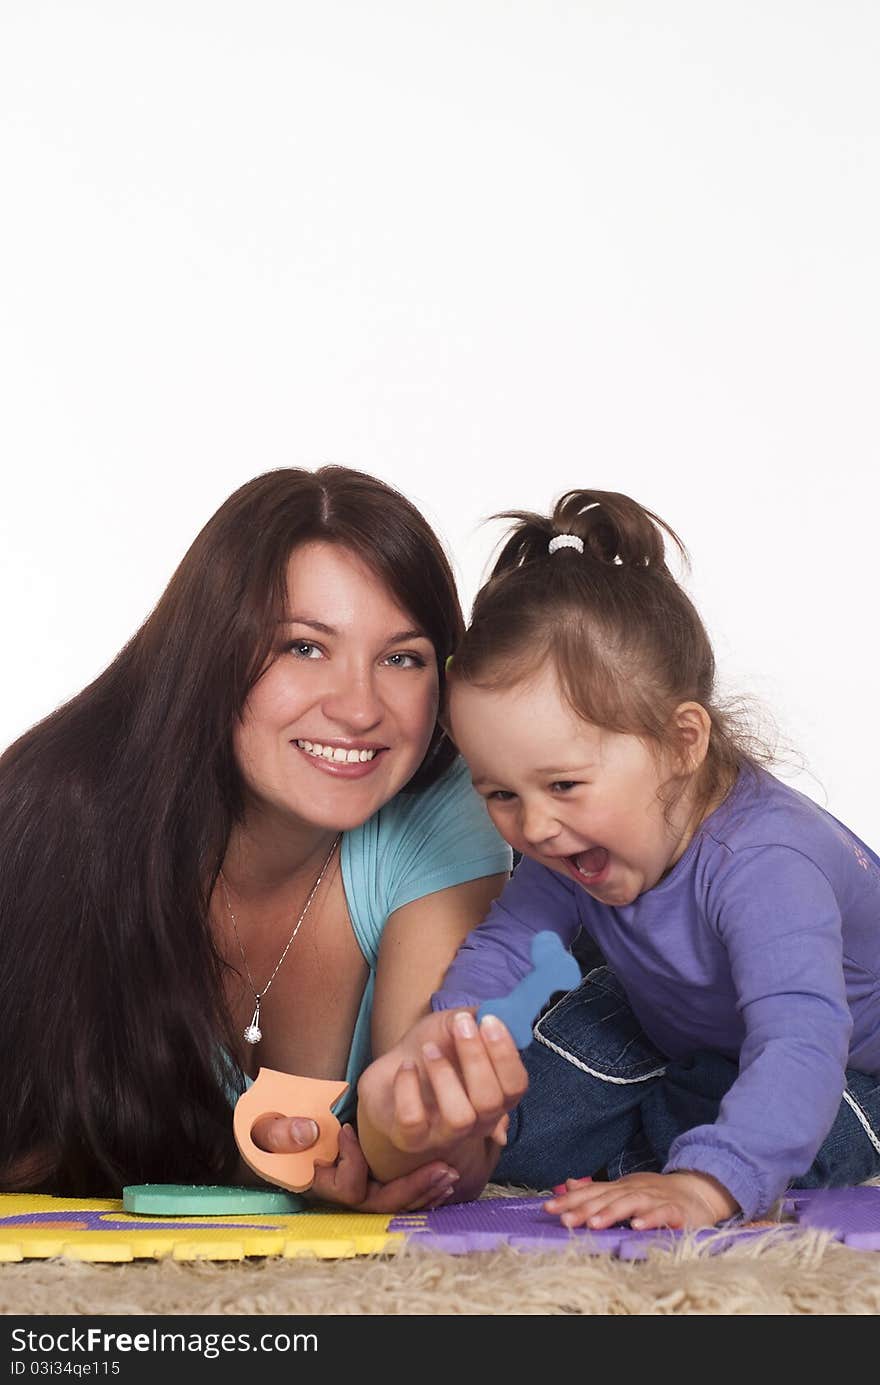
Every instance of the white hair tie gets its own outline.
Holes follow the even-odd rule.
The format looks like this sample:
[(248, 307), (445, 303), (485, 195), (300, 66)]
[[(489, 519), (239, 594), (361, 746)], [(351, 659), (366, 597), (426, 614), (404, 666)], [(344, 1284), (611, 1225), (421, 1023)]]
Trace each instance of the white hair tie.
[(575, 549), (582, 554), (584, 550), (583, 540), (578, 536), (571, 534), (561, 534), (553, 537), (548, 544), (548, 551), (550, 555), (563, 548), (571, 548)]

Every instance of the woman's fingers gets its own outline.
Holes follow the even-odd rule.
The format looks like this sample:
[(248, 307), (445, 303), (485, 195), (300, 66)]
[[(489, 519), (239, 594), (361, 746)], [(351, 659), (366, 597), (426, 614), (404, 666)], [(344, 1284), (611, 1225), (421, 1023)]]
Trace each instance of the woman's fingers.
[(510, 1033), (495, 1016), (486, 1016), (479, 1027), (470, 1012), (460, 1011), (451, 1016), (450, 1029), (455, 1046), (455, 1063), (446, 1058), (437, 1044), (428, 1041), (422, 1047), (425, 1070), (439, 1109), (453, 1134), (471, 1130), (475, 1123), (491, 1121), (493, 1131), (501, 1115), (521, 1097), (527, 1086), (527, 1076)]
[[(312, 1198), (364, 1211), (393, 1212), (441, 1205), (450, 1197), (459, 1178), (458, 1172), (442, 1161), (433, 1161), (406, 1175), (387, 1184), (376, 1183), (370, 1178), (367, 1163), (353, 1127), (347, 1124), (340, 1128), (338, 1159), (330, 1166), (315, 1166), (314, 1177), (310, 1192)], [(272, 1153), (301, 1153), (313, 1145), (318, 1133), (315, 1122), (304, 1118), (287, 1117), (277, 1113), (266, 1113), (253, 1125), (252, 1138), (259, 1148)], [(416, 1073), (417, 1102), (424, 1114)], [(405, 1068), (404, 1096), (411, 1073)]]
[(397, 1148), (410, 1154), (444, 1147), (447, 1143), (479, 1133), (500, 1145), (506, 1144), (507, 1114), (527, 1088), (527, 1077), (514, 1041), (503, 1023), (489, 1016), (479, 1028), (468, 1010), (431, 1015), (433, 1024), (426, 1037), (410, 1056), (397, 1060), (393, 1076), (385, 1075), (377, 1088), (380, 1059), (361, 1081), (360, 1096), (388, 1134)]
[(509, 1116), (505, 1113), (499, 1120), (494, 1128), (490, 1133), (490, 1139), (496, 1144), (502, 1147), (506, 1146), (508, 1141), (508, 1130), (510, 1122)]
[(318, 1127), (315, 1121), (309, 1118), (285, 1116), (277, 1112), (263, 1114), (255, 1122), (251, 1131), (251, 1137), (257, 1148), (270, 1153), (298, 1153), (309, 1149), (318, 1139)]
[(433, 1042), (426, 1042), (422, 1047), (425, 1070), (444, 1128), (453, 1138), (467, 1134), (473, 1129), (477, 1118), (477, 1114), (455, 1065), (446, 1058), (439, 1047)]
[(434, 1161), (412, 1172), (386, 1184), (371, 1183), (366, 1196), (358, 1210), (373, 1212), (390, 1213), (442, 1205), (451, 1196), (459, 1177), (458, 1173), (445, 1163)]
[(369, 1179), (368, 1166), (353, 1128), (347, 1124), (340, 1129), (338, 1158), (334, 1164), (326, 1167), (316, 1166), (311, 1192), (314, 1196), (354, 1208), (366, 1198)]
[(486, 1032), (479, 1029), (473, 1016), (465, 1010), (454, 1014), (451, 1025), (463, 1085), (470, 1107), (478, 1114), (496, 1114), (504, 1109), (504, 1093), (489, 1050), (485, 1042)]
[(392, 1093), (394, 1116), (395, 1140), (397, 1147), (407, 1152), (416, 1152), (428, 1142), (431, 1136), (431, 1129), (423, 1098), (421, 1082), (417, 1066), (410, 1060), (404, 1060), (399, 1067), (392, 1084)]
[(487, 1015), (480, 1022), (479, 1031), (504, 1096), (504, 1105), (509, 1108), (517, 1103), (527, 1091), (528, 1077), (519, 1052), (509, 1030), (497, 1016)]

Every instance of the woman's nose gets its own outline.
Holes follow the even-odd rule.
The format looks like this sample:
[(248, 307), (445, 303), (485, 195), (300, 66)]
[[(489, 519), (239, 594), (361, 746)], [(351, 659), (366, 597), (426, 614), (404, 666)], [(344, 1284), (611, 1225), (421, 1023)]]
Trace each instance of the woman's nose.
[(322, 704), (325, 715), (331, 720), (352, 730), (362, 733), (374, 727), (383, 719), (384, 707), (376, 686), (374, 677), (370, 672), (344, 677), (325, 696)]

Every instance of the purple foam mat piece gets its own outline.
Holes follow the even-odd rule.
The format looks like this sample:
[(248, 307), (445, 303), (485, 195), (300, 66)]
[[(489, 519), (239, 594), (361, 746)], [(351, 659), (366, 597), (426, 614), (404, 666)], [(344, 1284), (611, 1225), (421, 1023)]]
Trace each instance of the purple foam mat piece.
[(472, 1250), (493, 1249), (503, 1244), (516, 1244), (519, 1249), (554, 1250), (576, 1244), (588, 1253), (615, 1254), (623, 1238), (652, 1233), (635, 1233), (623, 1226), (601, 1231), (566, 1228), (557, 1218), (543, 1211), (544, 1198), (487, 1198), (476, 1202), (456, 1204), (422, 1213), (402, 1214), (391, 1221), (388, 1231), (406, 1231), (410, 1240), (429, 1247), (459, 1254)]
[(790, 1190), (785, 1199), (784, 1208), (796, 1217), (798, 1225), (830, 1231), (845, 1244), (853, 1248), (868, 1250), (880, 1250), (880, 1186), (857, 1186), (852, 1187), (812, 1190)]
[[(625, 1224), (604, 1230), (568, 1229), (543, 1209), (544, 1198), (491, 1198), (422, 1212), (402, 1214), (391, 1220), (388, 1230), (407, 1233), (409, 1240), (426, 1248), (461, 1254), (477, 1250), (493, 1250), (504, 1244), (523, 1251), (554, 1251), (573, 1247), (586, 1254), (615, 1256), (627, 1260), (644, 1259), (653, 1247), (672, 1248), (683, 1234), (667, 1228), (637, 1232)], [(791, 1190), (783, 1201), (783, 1214), (793, 1220), (774, 1224), (747, 1224), (723, 1230), (708, 1228), (695, 1234), (697, 1240), (707, 1242), (710, 1253), (719, 1253), (744, 1240), (765, 1234), (772, 1225), (782, 1236), (805, 1226), (830, 1230), (847, 1245), (855, 1249), (880, 1250), (880, 1187), (858, 1187), (828, 1190)]]

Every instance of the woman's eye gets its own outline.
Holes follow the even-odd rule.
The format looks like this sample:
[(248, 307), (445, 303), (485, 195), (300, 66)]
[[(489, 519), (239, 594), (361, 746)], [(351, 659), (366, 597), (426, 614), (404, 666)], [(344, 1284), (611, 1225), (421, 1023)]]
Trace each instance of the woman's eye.
[(319, 646), (309, 641), (301, 640), (290, 642), (287, 647), (288, 651), (298, 658), (307, 659), (316, 659), (322, 657), (322, 652)]
[(565, 792), (578, 786), (578, 781), (556, 781), (551, 785), (551, 789), (555, 792)]
[(498, 790), (490, 792), (487, 796), (487, 801), (505, 803), (512, 801), (516, 797), (513, 793), (509, 791)]
[(425, 667), (425, 661), (419, 655), (401, 652), (392, 654), (386, 657), (385, 662), (393, 667), (400, 668), (421, 668)]

